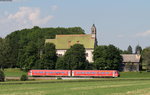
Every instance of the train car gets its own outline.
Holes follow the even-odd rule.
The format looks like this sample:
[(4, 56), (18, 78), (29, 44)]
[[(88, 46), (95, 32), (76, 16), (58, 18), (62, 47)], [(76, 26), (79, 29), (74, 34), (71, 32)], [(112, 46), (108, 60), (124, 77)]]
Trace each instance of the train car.
[(86, 76), (99, 77), (119, 77), (120, 76), (118, 71), (116, 70), (72, 70), (72, 76)]
[(71, 76), (71, 70), (29, 70), (28, 75), (29, 76)]

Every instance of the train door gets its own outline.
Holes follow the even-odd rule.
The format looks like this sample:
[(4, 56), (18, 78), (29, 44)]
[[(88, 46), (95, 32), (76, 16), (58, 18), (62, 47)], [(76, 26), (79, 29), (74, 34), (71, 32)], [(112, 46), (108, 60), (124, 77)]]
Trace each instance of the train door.
[(115, 76), (115, 71), (113, 71), (113, 79)]
[(72, 71), (72, 76), (74, 76), (74, 71)]
[(71, 76), (71, 71), (68, 71), (68, 76)]

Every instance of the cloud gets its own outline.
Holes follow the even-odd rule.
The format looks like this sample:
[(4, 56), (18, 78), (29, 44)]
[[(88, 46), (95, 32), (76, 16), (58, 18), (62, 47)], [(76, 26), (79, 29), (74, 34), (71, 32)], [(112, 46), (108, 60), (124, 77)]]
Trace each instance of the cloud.
[(50, 16), (50, 15), (43, 18), (40, 17), (41, 14), (40, 9), (36, 8), (26, 7), (20, 7), (18, 12), (17, 12), (14, 14), (10, 14), (8, 17), (8, 19), (17, 21), (18, 23), (22, 23), (23, 21), (24, 25), (26, 23), (31, 23), (33, 25), (39, 25), (47, 23), (47, 22), (53, 18), (53, 16)]
[(59, 7), (56, 5), (52, 5), (54, 6), (51, 6), (52, 11), (56, 11)]
[(146, 37), (150, 36), (150, 30), (147, 31), (139, 33), (136, 34), (136, 37)]
[(5, 35), (13, 31), (18, 30), (25, 28), (30, 28), (34, 26), (41, 26), (45, 25), (51, 20), (55, 17), (51, 15), (47, 15), (43, 17), (44, 16), (40, 14), (42, 14), (40, 9), (39, 8), (27, 7), (20, 7), (17, 12), (13, 13), (11, 13), (11, 14), (7, 12), (8, 13), (4, 13), (5, 16), (1, 17), (0, 20), (0, 37), (2, 37), (7, 36)]

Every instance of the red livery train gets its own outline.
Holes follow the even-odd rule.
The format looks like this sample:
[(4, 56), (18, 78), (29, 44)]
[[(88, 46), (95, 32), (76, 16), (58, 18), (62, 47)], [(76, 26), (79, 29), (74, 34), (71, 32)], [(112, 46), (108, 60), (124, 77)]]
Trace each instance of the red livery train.
[(95, 77), (119, 77), (120, 76), (118, 71), (116, 70), (29, 70), (28, 75), (29, 76), (73, 76), (77, 77), (80, 76)]

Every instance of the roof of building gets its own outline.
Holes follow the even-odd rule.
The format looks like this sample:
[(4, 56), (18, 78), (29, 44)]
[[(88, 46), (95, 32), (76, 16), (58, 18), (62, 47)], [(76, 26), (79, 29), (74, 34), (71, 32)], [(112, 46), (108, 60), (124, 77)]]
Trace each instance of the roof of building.
[(141, 56), (140, 54), (121, 54), (123, 58), (123, 62), (140, 62)]
[(83, 44), (85, 48), (87, 48), (91, 49), (92, 48), (93, 50), (95, 42), (95, 38), (92, 38), (92, 34), (79, 34), (77, 35), (56, 35), (56, 38), (54, 39), (46, 39), (46, 41), (44, 42), (49, 43), (54, 43), (56, 45), (56, 49), (69, 49), (70, 47), (71, 46), (78, 43), (81, 44)]

